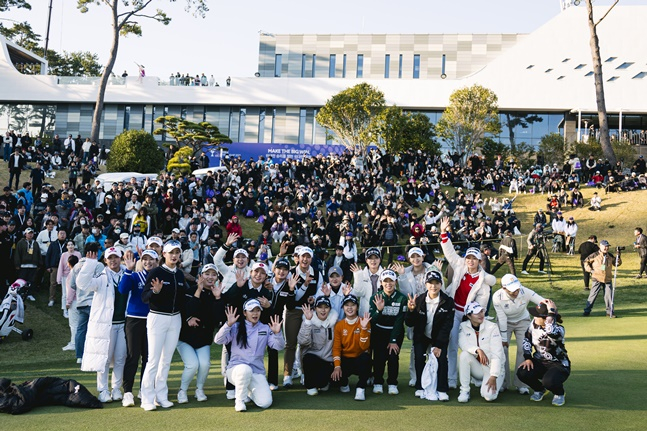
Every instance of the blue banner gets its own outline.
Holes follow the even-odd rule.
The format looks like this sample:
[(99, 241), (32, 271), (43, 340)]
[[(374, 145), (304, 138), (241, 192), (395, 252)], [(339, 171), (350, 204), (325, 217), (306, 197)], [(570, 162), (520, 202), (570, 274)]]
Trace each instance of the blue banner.
[(248, 160), (252, 158), (257, 162), (262, 155), (267, 160), (270, 156), (275, 163), (280, 163), (288, 159), (297, 160), (301, 160), (306, 157), (315, 157), (319, 155), (327, 156), (332, 153), (337, 154), (342, 154), (346, 148), (342, 145), (302, 144), (281, 144), (249, 143), (233, 143), (224, 145), (222, 151), (217, 149), (205, 147), (204, 151), (209, 158), (209, 167), (216, 167), (221, 165), (221, 157), (239, 158), (243, 160)]

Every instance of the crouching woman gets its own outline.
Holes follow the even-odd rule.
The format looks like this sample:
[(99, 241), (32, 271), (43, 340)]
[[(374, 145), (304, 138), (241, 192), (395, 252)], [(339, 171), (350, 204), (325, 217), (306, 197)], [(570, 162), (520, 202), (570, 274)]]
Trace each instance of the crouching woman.
[(245, 318), (242, 322), (238, 322), (237, 308), (229, 307), (225, 310), (227, 321), (217, 333), (214, 340), (216, 344), (227, 345), (231, 343), (230, 358), (228, 362), (226, 372), (227, 380), (235, 386), (235, 411), (246, 411), (246, 402), (252, 401), (259, 407), (264, 409), (270, 407), (272, 403), (272, 394), (266, 378), (263, 358), (267, 347), (277, 350), (284, 350), (285, 344), (281, 331), (281, 322), (279, 316), (271, 316), (269, 325), (260, 322), (262, 308), (260, 302), (256, 299), (249, 299), (243, 303), (243, 313)]

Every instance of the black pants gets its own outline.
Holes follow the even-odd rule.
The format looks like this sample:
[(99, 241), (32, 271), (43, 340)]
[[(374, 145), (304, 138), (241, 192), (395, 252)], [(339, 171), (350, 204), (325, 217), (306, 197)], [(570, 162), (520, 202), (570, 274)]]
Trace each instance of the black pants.
[(540, 263), (539, 264), (539, 271), (543, 271), (544, 269), (545, 258), (544, 257), (543, 252), (539, 252), (539, 250), (537, 246), (536, 246), (529, 250), (527, 255), (524, 260), (522, 266), (522, 271), (526, 271), (528, 263), (531, 259), (533, 256), (537, 255), (539, 259)]
[(11, 183), (15, 177), (15, 188), (17, 191), (20, 187), (19, 186), (21, 172), (20, 170), (16, 170), (13, 168), (11, 169), (10, 170), (10, 176), (8, 186), (11, 187)]
[(278, 386), (278, 351), (267, 346), (268, 358), (268, 368), (267, 375), (268, 383), (273, 385)]
[[(416, 378), (416, 390), (422, 390), (422, 373), (426, 364), (426, 355), (427, 350), (433, 341), (427, 337), (423, 337), (422, 340), (415, 341), (413, 345), (414, 349), (414, 355)], [(437, 391), (447, 393), (449, 389), (448, 382), (448, 371), (447, 348), (447, 347), (441, 349), (441, 355), (437, 359), (438, 363), (437, 378)]]
[(306, 389), (318, 388), (322, 388), (326, 386), (330, 383), (330, 378), (334, 368), (333, 362), (329, 362), (313, 354), (305, 354), (302, 358), (302, 368), (304, 376), (304, 382)]
[(590, 279), (591, 275), (584, 267), (584, 263), (585, 262), (581, 261), (581, 265), (583, 273), (584, 286), (588, 289), (590, 285)]
[(141, 359), (140, 386), (147, 362), (148, 356), (147, 327), (146, 329), (147, 318), (140, 318), (126, 317), (125, 332), (127, 347), (127, 355), (124, 368), (123, 381), (124, 392), (132, 392), (135, 376)]
[(644, 273), (646, 273), (647, 275), (647, 254), (643, 256), (641, 256), (640, 261), (640, 270), (639, 274), (641, 275)]
[(533, 369), (529, 370), (521, 368), (517, 368), (517, 376), (521, 381), (529, 386), (536, 392), (540, 392), (545, 389), (550, 391), (555, 395), (564, 395), (564, 389), (563, 384), (568, 378), (570, 374), (570, 370), (559, 363), (547, 362), (532, 358)]
[(500, 267), (501, 268), (506, 263), (509, 269), (509, 273), (516, 276), (516, 271), (514, 265), (514, 259), (509, 257), (504, 257), (506, 258), (499, 258), (497, 264), (491, 269), (490, 274), (494, 275)]
[(357, 388), (366, 388), (368, 378), (369, 378), (371, 369), (370, 365), (371, 359), (368, 353), (361, 353), (358, 357), (352, 358), (342, 356), (341, 360), (342, 376), (340, 380), (341, 386), (347, 386), (350, 375), (358, 375), (359, 379), (358, 378)]
[[(371, 344), (373, 352), (373, 371), (374, 383), (380, 385), (384, 384), (384, 372), (388, 361), (387, 380), (387, 385), (398, 385), (397, 379), (399, 371), (399, 354), (388, 351), (388, 345), (391, 340), (391, 329), (384, 329), (374, 325), (371, 331)], [(397, 341), (398, 346), (402, 346), (402, 340)]]

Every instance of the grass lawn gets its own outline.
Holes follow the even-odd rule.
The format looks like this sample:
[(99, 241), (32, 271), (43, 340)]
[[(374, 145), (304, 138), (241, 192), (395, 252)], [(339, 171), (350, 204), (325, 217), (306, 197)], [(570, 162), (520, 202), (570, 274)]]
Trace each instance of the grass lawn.
[[(411, 388), (407, 388), (409, 343), (404, 345), (400, 373), (400, 396), (367, 394), (367, 402), (355, 402), (350, 395), (333, 391), (309, 398), (299, 384), (289, 391), (281, 390), (274, 394), (274, 405), (265, 412), (253, 407), (246, 413), (234, 413), (233, 401), (226, 401), (219, 369), (220, 348), (212, 346), (212, 369), (205, 389), (209, 400), (205, 403), (196, 403), (191, 385), (189, 404), (147, 413), (138, 408), (125, 409), (118, 403), (107, 404), (103, 410), (88, 410), (53, 407), (40, 408), (21, 416), (3, 416), (2, 429), (37, 430), (101, 429), (106, 430), (147, 429), (245, 429), (250, 426), (281, 430), (310, 428), (374, 430), (391, 429), (520, 429), (539, 426), (554, 429), (614, 429), (645, 429), (644, 388), (647, 383), (645, 360), (647, 352), (647, 301), (644, 294), (647, 282), (632, 278), (637, 272), (639, 258), (632, 252), (633, 228), (647, 221), (647, 191), (603, 196), (603, 211), (597, 213), (581, 210), (567, 211), (567, 216), (573, 215), (580, 226), (577, 245), (591, 234), (610, 241), (613, 248), (617, 245), (628, 246), (623, 265), (618, 271), (616, 302), (618, 319), (605, 319), (603, 301), (600, 297), (590, 318), (580, 316), (588, 293), (584, 292), (578, 257), (551, 254), (556, 289), (552, 289), (546, 276), (537, 275), (535, 267), (530, 276), (520, 276), (523, 284), (555, 300), (564, 316), (566, 331), (566, 344), (574, 369), (566, 385), (566, 405), (560, 408), (550, 406), (550, 395), (540, 403), (534, 403), (512, 391), (505, 392), (494, 403), (485, 403), (473, 387), (471, 401), (465, 405), (457, 403), (458, 390), (450, 391), (450, 403), (433, 403), (416, 399)], [(46, 292), (40, 292), (34, 305), (27, 304), (25, 326), (35, 330), (34, 339), (25, 343), (14, 333), (0, 345), (0, 377), (10, 378), (18, 383), (42, 376), (56, 376), (76, 379), (96, 393), (95, 373), (81, 373), (72, 353), (60, 350), (69, 340), (68, 324), (57, 307), (47, 308)], [(524, 233), (530, 228), (532, 215), (539, 207), (544, 207), (546, 196), (520, 195), (514, 206), (520, 216)], [(169, 378), (170, 400), (175, 401), (182, 367), (180, 359), (176, 353)], [(243, 220), (244, 236), (255, 238), (260, 227), (251, 220)], [(7, 182), (7, 173), (2, 172), (0, 182)], [(583, 192), (588, 199), (594, 190), (588, 189)], [(499, 278), (505, 273), (502, 268), (497, 274)], [(525, 241), (517, 237), (519, 246)]]

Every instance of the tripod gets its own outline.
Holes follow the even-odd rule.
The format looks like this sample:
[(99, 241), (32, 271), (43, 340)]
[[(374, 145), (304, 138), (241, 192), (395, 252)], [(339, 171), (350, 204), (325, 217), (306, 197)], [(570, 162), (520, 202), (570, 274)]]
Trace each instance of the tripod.
[(614, 317), (614, 301), (616, 284), (618, 263), (619, 261), (620, 249), (616, 249), (616, 257), (615, 261), (614, 274), (611, 289), (611, 302), (610, 306), (609, 317), (612, 318)]
[(562, 290), (553, 284), (552, 273), (552, 265), (549, 254), (546, 248), (545, 244), (545, 240), (542, 240), (537, 246), (537, 251), (534, 255), (529, 267), (531, 270), (538, 255), (544, 258), (545, 266), (546, 267), (549, 279), (549, 284), (551, 288), (557, 290)]

